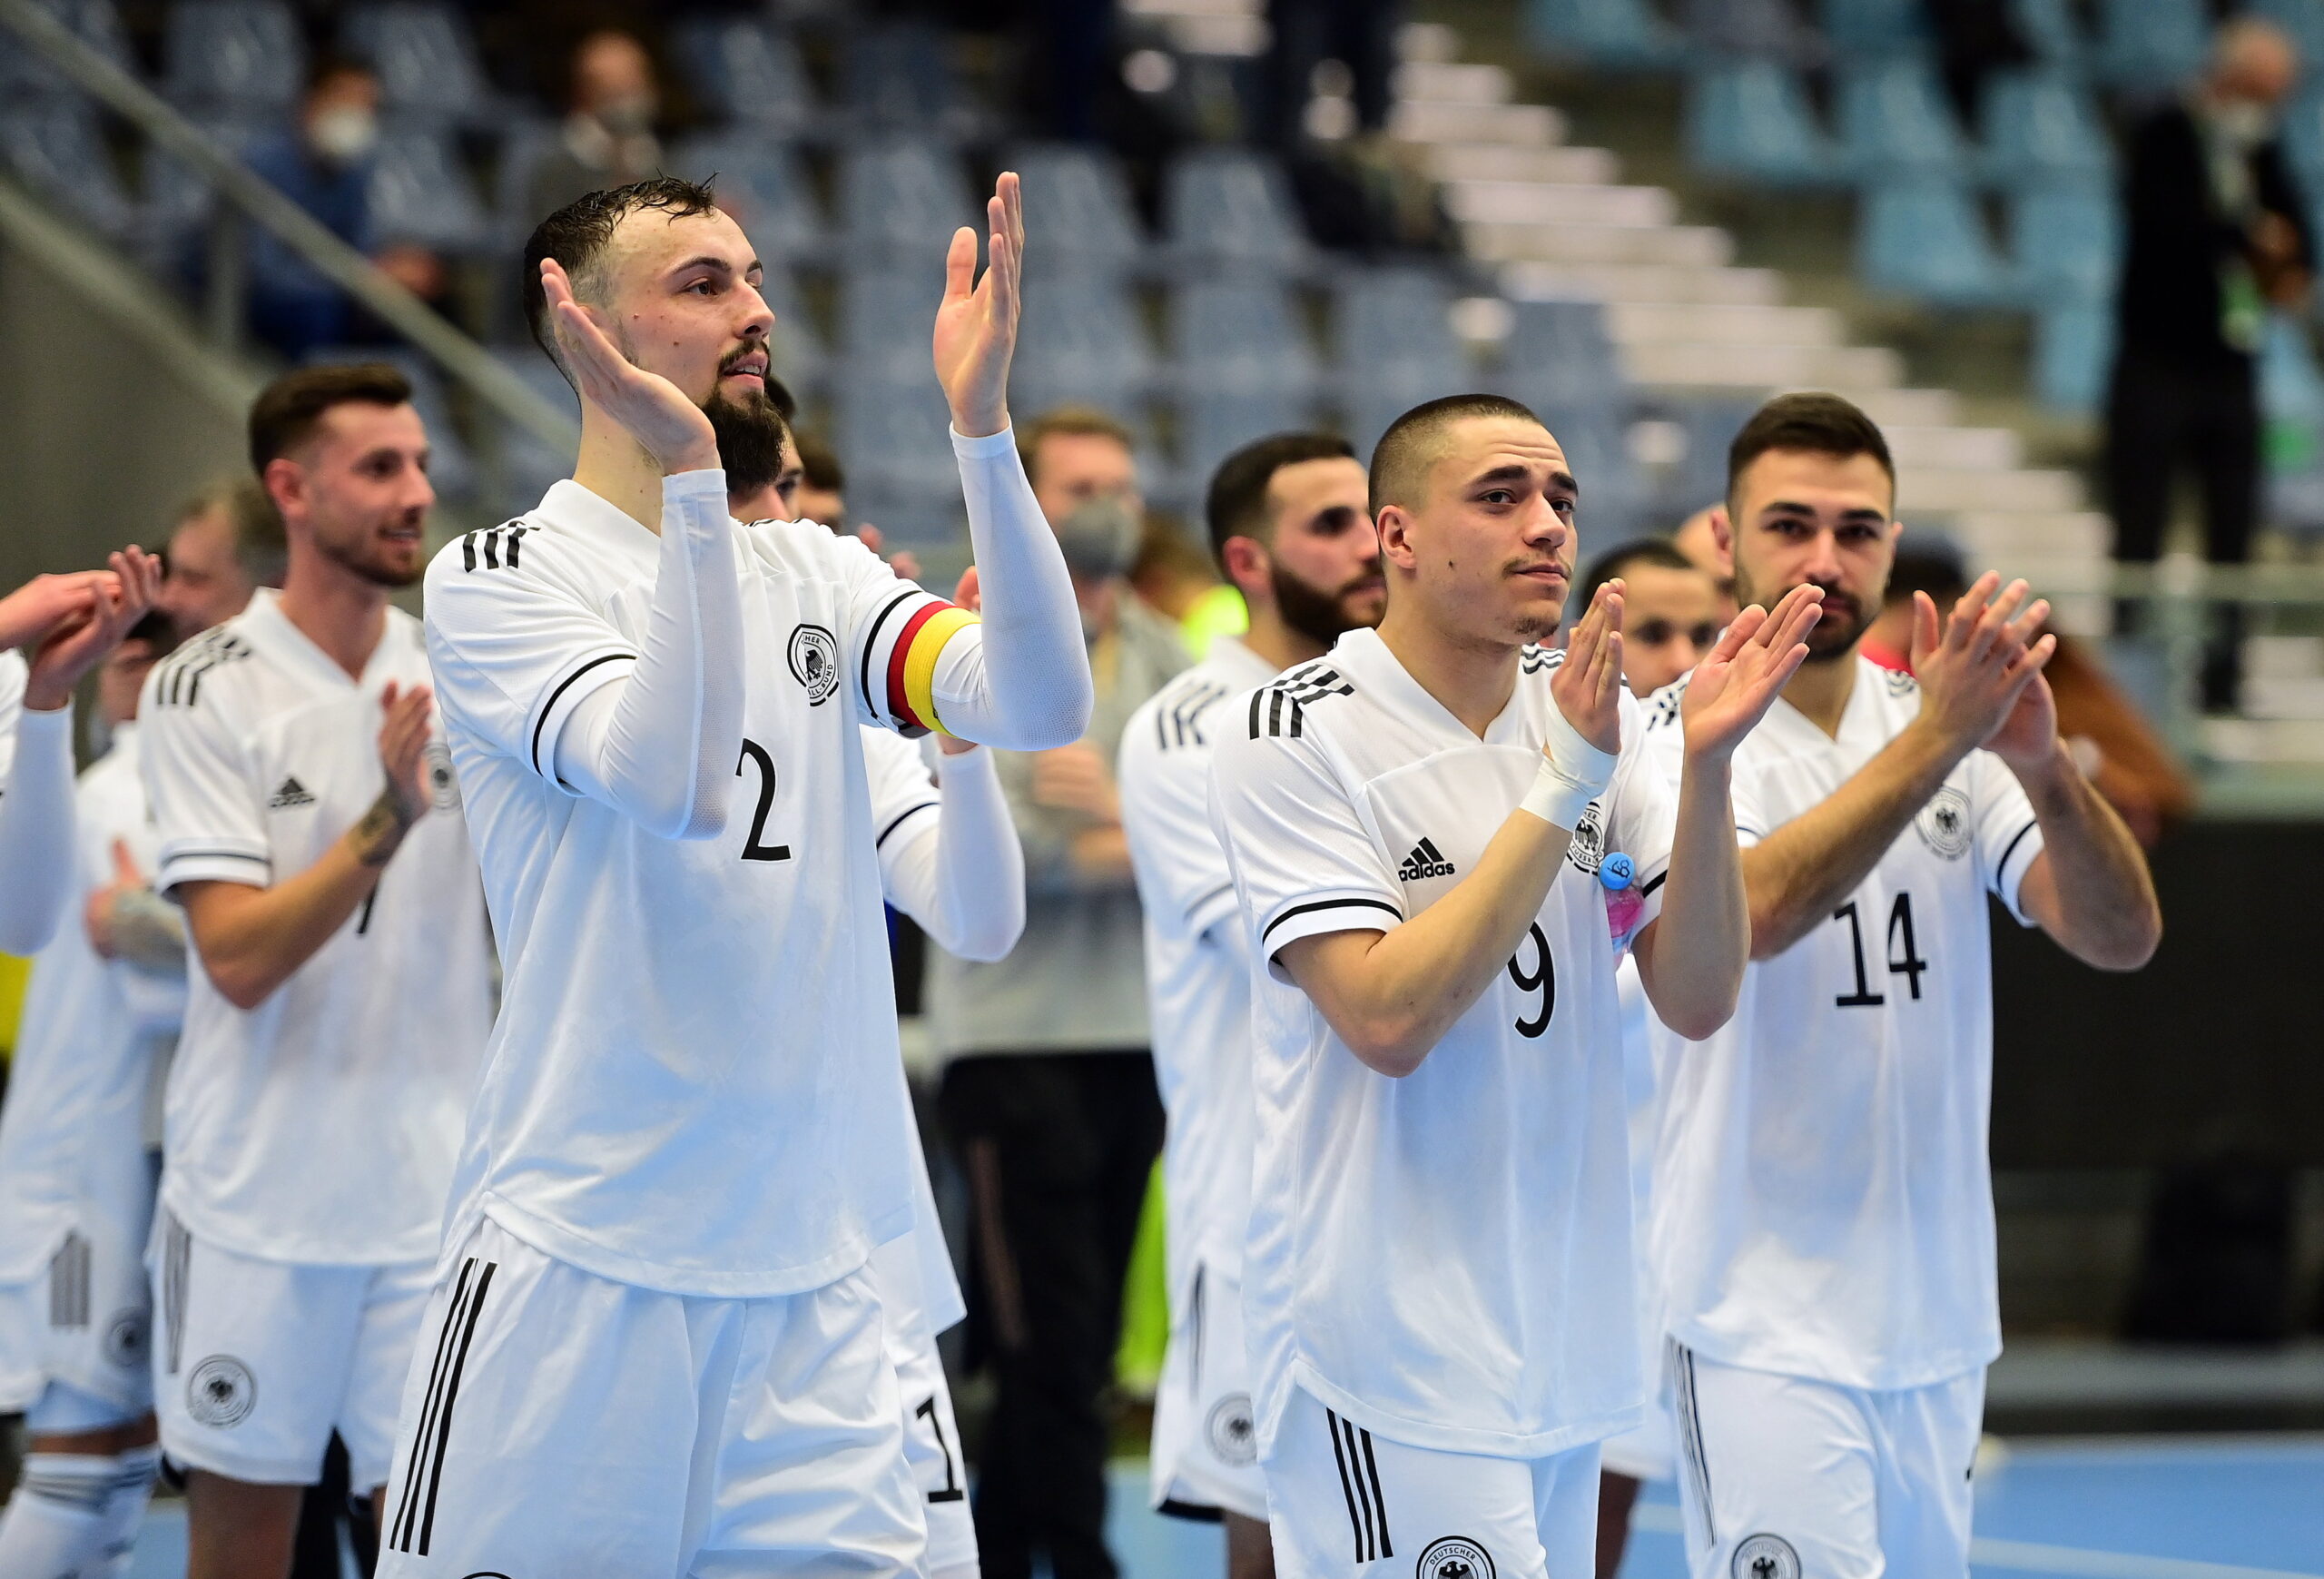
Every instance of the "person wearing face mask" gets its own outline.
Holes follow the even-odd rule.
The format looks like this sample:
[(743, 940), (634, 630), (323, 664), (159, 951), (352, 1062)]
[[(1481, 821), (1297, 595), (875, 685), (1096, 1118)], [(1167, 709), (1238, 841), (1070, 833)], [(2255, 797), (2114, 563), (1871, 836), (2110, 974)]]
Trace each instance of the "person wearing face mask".
[(643, 44), (630, 33), (609, 28), (592, 32), (576, 45), (571, 60), (571, 106), (555, 143), (536, 166), (527, 185), (530, 215), (546, 215), (589, 192), (620, 186), (660, 173), (664, 159), (655, 129), (661, 107), (655, 64)]
[(1128, 581), (1144, 513), (1128, 430), (1100, 412), (1071, 409), (1049, 413), (1020, 429), (1019, 447), (1037, 501), (1058, 537), (1079, 607), (1098, 699), (1081, 741), (1043, 753), (995, 752), (995, 763), (1024, 852), (1029, 904), (1024, 935), (1006, 960), (979, 964), (934, 952), (927, 988), (927, 1017), (945, 1064), (939, 1113), (970, 1182), (971, 1227), (970, 1364), (990, 1366), (997, 1392), (975, 1491), (974, 1516), (986, 1579), (1022, 1579), (1043, 1551), (1059, 1579), (1111, 1579), (1118, 1569), (1103, 1541), (1108, 1432), (1100, 1397), (1112, 1378), (1124, 1278), (1163, 1123), (1150, 1054), (1140, 911), (1113, 768), (1129, 715), (1189, 664), (1172, 625), (1135, 596)]
[[(2108, 400), (2105, 471), (2118, 560), (2149, 564), (2160, 556), (2175, 476), (2191, 469), (2201, 487), (2209, 558), (2218, 564), (2248, 559), (2261, 480), (2257, 358), (2270, 311), (2298, 311), (2307, 300), (2315, 263), (2315, 241), (2276, 130), (2277, 112), (2295, 83), (2299, 64), (2290, 38), (2268, 22), (2241, 17), (2220, 29), (2205, 77), (2181, 100), (2156, 111), (2134, 131), (2125, 174), (2126, 242), (2118, 302), (2118, 349)], [(2211, 710), (2232, 710), (2239, 683), (2240, 625), (2230, 609), (2211, 636), (2202, 676), (2203, 704)]]

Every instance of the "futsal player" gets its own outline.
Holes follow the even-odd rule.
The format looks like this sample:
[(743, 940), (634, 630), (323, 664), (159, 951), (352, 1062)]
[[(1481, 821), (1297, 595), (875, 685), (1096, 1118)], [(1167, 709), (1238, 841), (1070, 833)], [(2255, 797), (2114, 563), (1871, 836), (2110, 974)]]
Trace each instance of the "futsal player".
[(1204, 660), (1147, 700), (1125, 726), (1119, 765), (1123, 821), (1142, 903), (1157, 1072), (1167, 1117), (1163, 1161), (1171, 1329), (1155, 1406), (1151, 1496), (1163, 1513), (1224, 1521), (1231, 1579), (1262, 1579), (1273, 1572), (1242, 1323), (1242, 1269), (1254, 1133), (1248, 963), (1230, 873), (1208, 812), (1211, 751), (1223, 732), (1238, 725), (1227, 699), (1326, 653), (1343, 633), (1377, 624), (1384, 592), (1364, 468), (1346, 440), (1325, 434), (1283, 432), (1231, 454), (1212, 479), (1206, 508), (1215, 556), (1250, 610), (1247, 633), (1217, 639)]
[[(1987, 574), (1945, 613), (1916, 595), (1912, 676), (1881, 670), (1859, 653), (1896, 553), (1895, 471), (1881, 432), (1857, 408), (1831, 394), (1791, 394), (1768, 402), (1732, 441), (1723, 540), (1747, 602), (1819, 588), (1826, 613), (1779, 704), (1734, 755), (1734, 797), (1754, 957), (1734, 1019), (1694, 1046), (1666, 1037), (1659, 1056), (1663, 1110), (1652, 1189), (1651, 1249), (1671, 1342), (1669, 1362), (1687, 1467), (1679, 1478), (1696, 1579), (1965, 1574), (1985, 1367), (2001, 1349), (1987, 1136), (1993, 1041), (1988, 894), (2093, 967), (2132, 970), (2157, 946), (2161, 914), (2139, 847), (2061, 746), (2044, 666), (2055, 638), (2034, 639), (2048, 607)], [(1681, 716), (1700, 674), (1658, 697), (1657, 720)]]
[(430, 1280), (460, 1128), (493, 1013), (491, 939), (448, 761), (432, 740), (428, 674), (419, 623), (388, 601), (422, 572), (429, 444), (403, 376), (384, 365), (308, 368), (276, 379), (252, 404), (250, 455), (285, 525), (289, 559), (282, 590), (259, 589), (244, 612), (184, 646), (149, 677), (142, 706), (144, 780), (161, 844), (154, 886), (183, 908), (196, 961), (167, 1096), (162, 1216), (152, 1263), (160, 1328), (152, 1360), (163, 1448), (188, 1474), (189, 1574), (195, 1579), (283, 1573), (290, 1563), (302, 1487), (318, 1480), (333, 1430), (347, 1443), (354, 1486), (371, 1493), (385, 1481), (396, 1408)]
[[(172, 957), (140, 962), (102, 956), (83, 927), (68, 918), (36, 959), (0, 1120), (0, 1409), (24, 1415), (28, 1439), (21, 1475), (0, 1524), (0, 1579), (108, 1574), (133, 1546), (159, 1465), (147, 1351), (151, 1299), (142, 1261), (154, 1202), (154, 1155), (149, 1149), (148, 1101), (156, 1067), (176, 1035), (185, 974), (182, 936)], [(110, 746), (77, 780), (70, 839), (78, 895), (103, 888), (125, 864), (152, 867), (155, 845), (141, 781), (135, 714), (145, 673), (175, 645), (168, 618), (150, 612), (103, 661), (96, 700)]]
[(0, 952), (31, 956), (45, 946), (63, 917), (74, 889), (72, 697), (80, 680), (119, 644), (153, 605), (160, 580), (160, 562), (133, 546), (110, 556), (108, 570), (37, 577), (0, 599)]
[(1615, 961), (1630, 948), (1657, 1014), (1697, 1036), (1725, 1021), (1745, 969), (1749, 935), (1727, 798), (1728, 759), (1802, 658), (1817, 595), (1796, 590), (1770, 617), (1747, 610), (1697, 671), (1684, 722), (1686, 770), (1674, 804), (1642, 749), (1642, 711), (1621, 687), (1621, 587), (1610, 582), (1558, 656), (1541, 647), (1559, 628), (1574, 563), (1577, 482), (1558, 443), (1527, 409), (1495, 396), (1461, 396), (1422, 405), (1393, 423), (1373, 456), (1369, 489), (1388, 588), (1383, 621), (1233, 703), (1214, 744), (1215, 809), (1252, 949), (1257, 1144), (1244, 1287), (1258, 1434), (1277, 1569), (1297, 1576), (1393, 1571), (1543, 1579), (1590, 1570), (1601, 1440), (1638, 1423), (1645, 1388), (1638, 1347)]
[(912, 1157), (860, 723), (1038, 749), (1079, 737), (1091, 688), (1066, 568), (1016, 460), (1004, 394), (1017, 323), (1023, 227), (1017, 179), (1004, 174), (989, 206), (989, 268), (977, 280), (975, 232), (954, 236), (934, 338), (981, 577), (985, 623), (894, 577), (862, 546), (810, 524), (733, 522), (724, 469), (779, 455), (783, 428), (767, 395), (769, 312), (748, 242), (704, 188), (665, 178), (587, 196), (545, 220), (531, 240), (533, 325), (582, 396), (583, 439), (576, 472), (527, 517), (447, 549), (428, 573), (429, 646), (507, 970), (503, 1007), (455, 1191), (426, 1342), (407, 1389), (382, 1574), (908, 1572), (922, 1562), (927, 1522), (903, 1450), (901, 1398), (870, 1258), (913, 1222)]

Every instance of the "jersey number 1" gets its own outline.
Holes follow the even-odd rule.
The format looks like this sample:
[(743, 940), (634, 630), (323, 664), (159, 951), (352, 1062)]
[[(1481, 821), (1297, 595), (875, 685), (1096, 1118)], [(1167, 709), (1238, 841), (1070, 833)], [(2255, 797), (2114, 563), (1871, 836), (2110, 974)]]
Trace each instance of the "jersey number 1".
[[(1921, 976), (1931, 965), (1918, 955), (1909, 893), (1899, 892), (1892, 907), (1887, 928), (1887, 968), (1890, 974), (1906, 976), (1912, 1000), (1921, 998)], [(1877, 1006), (1886, 1002), (1885, 995), (1870, 991), (1856, 904), (1852, 901), (1835, 911), (1833, 920), (1846, 920), (1849, 927), (1855, 978), (1855, 992), (1838, 996), (1835, 1001), (1838, 1007)], [(1897, 957), (1901, 943), (1902, 958)]]
[(774, 800), (776, 788), (776, 769), (770, 755), (761, 745), (745, 737), (735, 774), (741, 777), (746, 766), (755, 764), (760, 773), (760, 785), (754, 814), (741, 858), (746, 861), (781, 862), (793, 858), (788, 844), (768, 844), (762, 841)]

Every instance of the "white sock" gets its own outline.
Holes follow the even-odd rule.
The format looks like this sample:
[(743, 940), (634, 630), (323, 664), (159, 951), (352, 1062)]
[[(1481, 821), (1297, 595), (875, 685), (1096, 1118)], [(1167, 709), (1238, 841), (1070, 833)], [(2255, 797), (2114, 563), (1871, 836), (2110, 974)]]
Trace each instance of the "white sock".
[(104, 1536), (103, 1551), (106, 1561), (101, 1572), (113, 1579), (128, 1572), (162, 1459), (162, 1449), (156, 1445), (124, 1451), (112, 1461), (115, 1471), (103, 1515)]
[(104, 1579), (111, 1570), (103, 1554), (107, 1527), (104, 1512), (118, 1466), (113, 1457), (37, 1454), (26, 1455), (17, 1489), (0, 1516), (0, 1579)]

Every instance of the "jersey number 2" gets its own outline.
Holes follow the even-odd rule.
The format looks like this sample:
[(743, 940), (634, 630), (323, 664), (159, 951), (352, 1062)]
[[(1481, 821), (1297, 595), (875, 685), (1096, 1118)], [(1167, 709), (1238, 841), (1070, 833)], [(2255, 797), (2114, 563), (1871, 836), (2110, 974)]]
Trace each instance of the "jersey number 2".
[(1523, 1014), (1513, 1022), (1513, 1029), (1527, 1039), (1538, 1039), (1547, 1029), (1553, 1012), (1555, 987), (1552, 956), (1545, 935), (1537, 923), (1529, 927), (1529, 936), (1534, 949), (1537, 963), (1531, 971), (1521, 967), (1519, 955), (1513, 953), (1507, 964), (1508, 974), (1522, 992), (1539, 992), (1541, 995), (1537, 1012)]
[[(1909, 893), (1899, 893), (1892, 907), (1887, 926), (1887, 969), (1890, 974), (1906, 976), (1912, 1000), (1921, 998), (1921, 976), (1931, 965), (1918, 955)], [(1856, 990), (1835, 999), (1837, 1007), (1877, 1006), (1886, 1002), (1885, 995), (1870, 991), (1856, 904), (1852, 901), (1835, 911), (1833, 920), (1846, 920), (1849, 927)]]
[(768, 844), (762, 841), (776, 793), (776, 769), (770, 755), (761, 745), (745, 737), (735, 774), (741, 777), (746, 767), (754, 764), (760, 773), (760, 785), (754, 814), (741, 858), (746, 861), (780, 862), (793, 858), (788, 844)]

